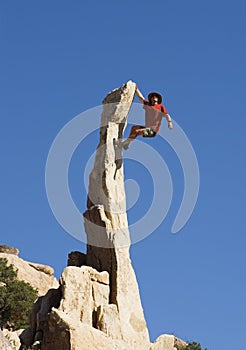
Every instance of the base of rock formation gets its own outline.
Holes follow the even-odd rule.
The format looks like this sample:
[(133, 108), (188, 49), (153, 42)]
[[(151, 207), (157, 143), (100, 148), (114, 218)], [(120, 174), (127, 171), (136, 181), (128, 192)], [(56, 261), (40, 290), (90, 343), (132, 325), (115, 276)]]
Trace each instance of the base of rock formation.
[[(99, 272), (94, 268), (87, 266), (68, 266), (64, 270), (60, 279), (60, 288), (49, 290), (47, 294), (39, 298), (33, 307), (30, 319), (30, 327), (22, 332), (20, 336), (21, 342), (21, 349), (50, 350), (142, 350), (177, 350), (187, 344), (172, 335), (161, 335), (153, 344), (149, 342), (143, 347), (140, 334), (140, 341), (130, 345), (128, 340), (124, 338), (122, 330), (123, 329), (118, 309), (116, 305), (110, 303), (110, 281), (108, 271)], [(136, 322), (134, 326), (141, 334), (142, 326)], [(132, 319), (133, 324), (136, 321)]]

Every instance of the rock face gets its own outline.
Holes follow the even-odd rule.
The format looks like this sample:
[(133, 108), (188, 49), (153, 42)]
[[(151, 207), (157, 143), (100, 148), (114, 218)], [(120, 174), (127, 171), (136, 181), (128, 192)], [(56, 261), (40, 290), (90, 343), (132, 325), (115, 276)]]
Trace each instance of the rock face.
[(117, 140), (121, 138), (126, 124), (127, 117), (135, 92), (135, 83), (130, 81), (117, 89), (113, 91), (105, 97), (100, 127), (100, 139), (96, 154), (94, 166), (90, 176), (87, 204), (87, 210), (84, 214), (84, 223), (87, 236), (87, 253), (71, 252), (68, 259), (68, 266), (64, 270), (60, 279), (60, 288), (50, 289), (46, 295), (39, 298), (34, 305), (30, 319), (30, 327), (21, 334), (22, 349), (63, 350), (175, 350), (179, 348), (175, 337), (163, 335), (152, 345), (150, 342), (139, 294), (138, 286), (129, 255), (130, 239), (126, 211), (123, 166), (120, 148), (117, 144)]
[(4, 253), (9, 254), (17, 255), (19, 254), (19, 250), (16, 248), (4, 245), (0, 245), (0, 253)]
[(188, 344), (183, 341), (179, 339), (172, 335), (164, 334), (162, 335), (156, 339), (156, 341), (151, 345), (150, 350), (177, 350), (182, 348), (186, 346)]
[(45, 265), (28, 262), (18, 257), (18, 250), (15, 248), (7, 247), (9, 249), (1, 249), (1, 247), (5, 247), (7, 246), (0, 246), (0, 258), (6, 258), (9, 265), (12, 264), (17, 271), (17, 280), (23, 280), (29, 283), (38, 290), (38, 295), (45, 295), (50, 288), (56, 288), (60, 285), (53, 275), (54, 271), (51, 267)]
[[(162, 335), (151, 345), (148, 341), (145, 348), (143, 348), (141, 336), (132, 346), (124, 337), (122, 323), (118, 309), (116, 304), (110, 304), (110, 282), (109, 275), (106, 271), (100, 272), (88, 266), (76, 267), (72, 265), (64, 269), (60, 281), (60, 287), (57, 289), (50, 289), (48, 293), (44, 296), (39, 298), (33, 307), (30, 319), (30, 327), (23, 332), (20, 336), (22, 345), (20, 349), (45, 350), (105, 350), (140, 350), (144, 349), (153, 350), (178, 350), (186, 344), (172, 335)], [(142, 325), (135, 324), (137, 329)]]
[(109, 280), (109, 275), (106, 271), (100, 272), (88, 266), (77, 267), (73, 266), (68, 266), (63, 272), (60, 281), (60, 288), (51, 290), (43, 297), (39, 298), (33, 307), (30, 322), (30, 327), (24, 331), (21, 335), (22, 348), (34, 346), (43, 350), (94, 349), (125, 349), (122, 337), (119, 318), (116, 305), (109, 305), (109, 298), (110, 291)]
[[(87, 258), (86, 263), (100, 271), (107, 271), (110, 276), (110, 303), (116, 306), (120, 326), (123, 340), (127, 343), (129, 349), (148, 349), (149, 343), (149, 338), (140, 299), (137, 281), (131, 263), (129, 255), (130, 236), (129, 235), (126, 211), (123, 166), (120, 151), (114, 145), (114, 140), (121, 139), (125, 127), (128, 114), (134, 96), (136, 84), (132, 82), (128, 82), (119, 89), (115, 90), (104, 99), (104, 109), (102, 114), (100, 130), (100, 140), (95, 159), (94, 167), (90, 176), (88, 199), (87, 204), (89, 209), (84, 213), (85, 221), (85, 227), (87, 235)], [(105, 313), (105, 319), (109, 317), (109, 309), (101, 309), (101, 313)], [(114, 311), (111, 307), (111, 313)]]
[(0, 349), (3, 350), (13, 350), (15, 349), (11, 344), (10, 340), (7, 338), (2, 330), (0, 330)]
[(21, 333), (23, 330), (14, 331), (12, 332), (6, 329), (2, 329), (4, 330), (0, 330), (0, 349), (3, 350), (19, 350), (21, 345), (20, 339), (19, 337)]

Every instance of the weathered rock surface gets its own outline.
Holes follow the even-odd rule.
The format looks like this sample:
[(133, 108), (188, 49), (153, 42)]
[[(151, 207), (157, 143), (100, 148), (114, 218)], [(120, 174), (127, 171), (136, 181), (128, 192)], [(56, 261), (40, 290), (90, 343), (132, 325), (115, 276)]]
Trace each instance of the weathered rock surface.
[[(107, 272), (99, 272), (91, 267), (85, 266), (80, 267), (68, 266), (63, 272), (60, 281), (60, 287), (57, 289), (52, 289), (44, 296), (39, 298), (34, 305), (30, 319), (30, 328), (21, 334), (21, 339), (23, 346), (30, 346), (36, 342), (42, 343), (42, 350), (45, 349), (59, 350), (60, 343), (64, 341), (62, 349), (70, 349), (70, 344), (77, 344), (73, 349), (84, 349), (84, 344), (79, 341), (80, 347), (72, 337), (79, 339), (79, 336), (83, 338), (84, 334), (78, 333), (82, 330), (96, 338), (101, 339), (105, 342), (107, 332), (107, 328), (103, 329), (103, 337), (97, 329), (98, 319), (97, 310), (100, 305), (109, 305), (109, 276)], [(109, 343), (113, 346), (113, 342), (109, 339)], [(72, 342), (65, 345), (68, 340)], [(106, 349), (106, 345), (101, 349)], [(87, 340), (88, 345), (90, 340)], [(59, 320), (58, 324), (55, 323)]]
[(38, 271), (43, 272), (48, 275), (50, 276), (54, 274), (54, 270), (53, 268), (49, 266), (36, 263), (28, 262), (29, 266), (30, 266), (37, 270)]
[(137, 282), (130, 258), (129, 253), (130, 238), (127, 220), (124, 181), (123, 166), (120, 152), (117, 152), (118, 148), (114, 146), (114, 140), (121, 139), (126, 123), (129, 110), (135, 94), (135, 83), (130, 81), (120, 88), (113, 91), (103, 100), (104, 107), (101, 119), (100, 132), (100, 141), (97, 149), (94, 166), (90, 176), (89, 188), (87, 205), (89, 209), (84, 213), (85, 223), (85, 228), (87, 236), (87, 264), (95, 268), (99, 271), (105, 270), (109, 272), (110, 278), (110, 304), (114, 304), (117, 308), (122, 337), (130, 349), (148, 349), (149, 345), (149, 336), (141, 304)]
[(177, 350), (182, 348), (186, 346), (188, 344), (183, 341), (177, 338), (173, 335), (164, 334), (160, 336), (159, 336), (153, 344), (151, 345), (150, 350)]
[(129, 255), (130, 238), (126, 213), (126, 208), (123, 167), (121, 150), (114, 141), (122, 138), (128, 114), (135, 92), (135, 83), (130, 81), (121, 87), (113, 91), (105, 97), (100, 127), (100, 139), (95, 158), (94, 167), (90, 176), (89, 189), (87, 203), (87, 210), (84, 214), (84, 221), (87, 238), (87, 253), (73, 252), (69, 253), (68, 266), (64, 270), (60, 279), (60, 288), (50, 289), (45, 296), (40, 297), (34, 305), (30, 319), (30, 327), (21, 334), (22, 349), (29, 347), (33, 350), (159, 350), (178, 350), (182, 341), (178, 341), (174, 336), (162, 335), (151, 345), (142, 307), (136, 278)]
[[(117, 305), (109, 303), (110, 285), (109, 274), (106, 272), (99, 272), (88, 266), (77, 267), (71, 266), (64, 269), (60, 281), (60, 288), (56, 289), (52, 289), (44, 296), (40, 297), (34, 305), (30, 319), (30, 327), (23, 332), (20, 336), (22, 345), (21, 349), (25, 349), (29, 346), (33, 350), (69, 350), (73, 349), (80, 350), (90, 349), (97, 350), (111, 349), (118, 350), (178, 350), (186, 344), (172, 335), (161, 335), (153, 344), (147, 343), (144, 349), (141, 336), (132, 346), (124, 337), (122, 323)], [(142, 325), (132, 318), (130, 320), (137, 331), (142, 329)]]
[(5, 336), (2, 330), (0, 330), (0, 349), (3, 350), (12, 350), (14, 349), (10, 342)]
[(2, 329), (4, 330), (0, 330), (0, 349), (3, 350), (19, 350), (21, 343), (20, 344), (19, 333), (22, 331), (18, 331), (12, 332), (6, 329)]
[(9, 265), (12, 264), (17, 271), (17, 280), (23, 280), (29, 283), (38, 290), (38, 295), (45, 295), (50, 288), (58, 288), (59, 284), (55, 277), (52, 275), (54, 271), (51, 267), (45, 265), (28, 262), (20, 258), (12, 253), (5, 253), (0, 252), (0, 258), (6, 258)]
[[(71, 318), (66, 314), (59, 310), (52, 310), (47, 325), (47, 330), (45, 334), (41, 349), (44, 350), (113, 350), (127, 350), (123, 343), (118, 341), (114, 341), (105, 334), (94, 328), (86, 324), (77, 321)], [(54, 328), (56, 331), (54, 332)]]
[(103, 305), (102, 303), (97, 309), (97, 311), (96, 328), (100, 330), (109, 336), (109, 338), (122, 340), (123, 338), (121, 330), (121, 326), (118, 312), (117, 307), (115, 304)]
[(99, 273), (94, 269), (83, 265), (81, 268), (73, 267), (67, 267), (63, 272), (61, 279), (61, 284), (63, 293), (63, 297), (59, 309), (67, 314), (71, 317), (89, 325), (93, 327), (93, 316), (100, 304), (109, 304), (109, 275), (105, 272)]
[(4, 245), (0, 245), (0, 253), (4, 253), (9, 254), (17, 255), (19, 254), (19, 250), (16, 248), (9, 246)]

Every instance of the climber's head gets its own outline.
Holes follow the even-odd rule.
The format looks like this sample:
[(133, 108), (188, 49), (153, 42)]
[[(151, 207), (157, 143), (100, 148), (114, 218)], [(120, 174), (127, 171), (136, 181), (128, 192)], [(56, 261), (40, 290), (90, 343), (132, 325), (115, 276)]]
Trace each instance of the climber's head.
[(151, 92), (148, 96), (148, 98), (150, 105), (161, 104), (162, 100), (162, 96), (159, 93), (155, 92)]

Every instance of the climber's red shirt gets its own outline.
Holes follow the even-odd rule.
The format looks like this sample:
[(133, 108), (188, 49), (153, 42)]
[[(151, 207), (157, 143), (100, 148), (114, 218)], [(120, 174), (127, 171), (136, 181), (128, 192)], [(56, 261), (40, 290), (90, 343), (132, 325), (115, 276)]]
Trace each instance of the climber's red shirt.
[(159, 132), (160, 130), (160, 126), (162, 121), (162, 117), (164, 117), (164, 114), (168, 114), (167, 110), (165, 106), (161, 104), (156, 104), (152, 106), (150, 106), (149, 102), (145, 100), (144, 101), (144, 107), (143, 107), (145, 110), (145, 126), (149, 128), (150, 128), (156, 132)]

